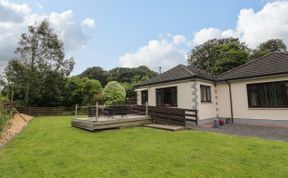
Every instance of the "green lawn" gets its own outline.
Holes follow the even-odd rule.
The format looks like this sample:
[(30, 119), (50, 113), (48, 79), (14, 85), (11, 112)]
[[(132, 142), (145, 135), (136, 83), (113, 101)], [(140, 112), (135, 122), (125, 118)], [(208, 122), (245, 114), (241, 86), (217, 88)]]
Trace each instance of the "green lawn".
[(239, 177), (288, 177), (288, 143), (286, 142), (264, 140), (262, 139), (232, 136), (189, 130), (176, 132), (172, 132), (146, 128), (132, 128), (116, 130), (111, 130), (95, 133), (84, 131), (70, 126), (70, 117), (39, 117), (34, 119), (24, 131), (7, 145), (0, 149), (0, 177), (27, 177), (31, 178), (36, 177), (127, 177)]

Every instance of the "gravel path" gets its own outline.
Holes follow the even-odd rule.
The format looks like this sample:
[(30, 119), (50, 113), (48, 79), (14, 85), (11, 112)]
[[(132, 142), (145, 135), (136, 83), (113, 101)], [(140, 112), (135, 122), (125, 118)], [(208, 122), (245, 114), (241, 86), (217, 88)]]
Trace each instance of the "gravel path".
[(201, 126), (196, 128), (199, 130), (207, 131), (216, 132), (227, 134), (237, 135), (244, 136), (249, 136), (262, 138), (274, 140), (288, 141), (288, 128), (271, 127), (246, 125), (238, 124), (227, 124), (224, 126), (220, 126), (219, 128), (207, 127), (208, 126), (201, 127)]

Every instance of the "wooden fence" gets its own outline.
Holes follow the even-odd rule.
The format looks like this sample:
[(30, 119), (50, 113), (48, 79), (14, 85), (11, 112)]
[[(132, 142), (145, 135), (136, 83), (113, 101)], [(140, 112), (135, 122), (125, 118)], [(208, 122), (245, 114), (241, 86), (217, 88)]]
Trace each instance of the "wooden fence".
[(21, 113), (30, 115), (35, 116), (53, 115), (70, 115), (74, 114), (75, 109), (73, 108), (75, 107), (16, 107), (17, 111)]
[[(197, 110), (193, 110), (177, 108), (171, 108), (155, 106), (149, 106), (148, 109), (148, 114), (152, 117), (152, 121), (155, 123), (167, 124), (182, 125), (186, 126), (185, 125), (187, 121), (195, 123), (195, 125), (198, 125), (198, 121)], [(146, 107), (144, 106), (137, 105), (133, 106), (133, 111), (139, 114), (145, 114), (146, 110)]]

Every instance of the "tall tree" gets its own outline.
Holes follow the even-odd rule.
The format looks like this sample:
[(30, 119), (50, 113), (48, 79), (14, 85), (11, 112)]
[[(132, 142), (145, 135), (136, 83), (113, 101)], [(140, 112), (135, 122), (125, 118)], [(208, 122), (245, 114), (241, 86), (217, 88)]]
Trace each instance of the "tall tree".
[(188, 63), (196, 68), (204, 70), (211, 74), (216, 75), (224, 72), (245, 63), (248, 61), (249, 52), (249, 48), (245, 44), (240, 42), (238, 38), (225, 38), (223, 39), (213, 39), (206, 42), (200, 45), (195, 47), (188, 56)]
[(84, 105), (94, 104), (101, 99), (102, 92), (103, 88), (98, 80), (90, 79), (89, 79), (85, 77), (74, 76), (69, 78), (66, 87), (66, 91), (64, 95), (66, 99), (65, 100), (65, 105), (69, 106), (77, 104)]
[(90, 67), (88, 68), (79, 75), (79, 76), (83, 77), (87, 77), (87, 78), (96, 80), (100, 81), (101, 85), (105, 86), (107, 82), (108, 72), (104, 70), (104, 69), (99, 66), (93, 66), (95, 67)]
[[(62, 81), (69, 75), (73, 68), (74, 62), (72, 58), (65, 60), (63, 43), (58, 38), (51, 27), (48, 21), (44, 20), (37, 26), (28, 26), (28, 33), (23, 33), (20, 38), (19, 45), (15, 53), (19, 55), (19, 57), (10, 61), (6, 69), (5, 75), (11, 86), (17, 90), (17, 94), (20, 100), (25, 100), (25, 105), (36, 105), (43, 104), (47, 101), (44, 96), (48, 99), (52, 96), (60, 92), (62, 87), (64, 87)], [(47, 86), (51, 86), (48, 90)]]
[(156, 75), (157, 73), (149, 69), (148, 67), (144, 66), (140, 66), (136, 68), (135, 68), (117, 67), (109, 71), (109, 74), (108, 81), (117, 81), (122, 83), (127, 82), (131, 82), (133, 81), (133, 77), (138, 76), (148, 78), (150, 78)]
[(250, 54), (250, 59), (255, 59), (263, 56), (271, 52), (280, 51), (286, 51), (287, 49), (287, 47), (283, 41), (284, 40), (278, 39), (271, 39), (269, 40), (264, 42), (260, 44), (259, 45), (256, 49), (253, 50), (251, 56)]

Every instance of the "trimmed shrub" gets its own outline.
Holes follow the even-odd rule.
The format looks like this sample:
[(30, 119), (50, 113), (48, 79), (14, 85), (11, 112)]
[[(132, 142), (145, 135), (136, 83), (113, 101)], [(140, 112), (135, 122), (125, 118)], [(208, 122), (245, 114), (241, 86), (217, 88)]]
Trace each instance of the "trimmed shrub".
[(105, 99), (105, 104), (108, 105), (114, 105), (121, 104), (125, 101), (126, 93), (126, 92), (122, 85), (120, 84), (116, 81), (110, 81), (105, 87), (103, 91), (103, 95)]

